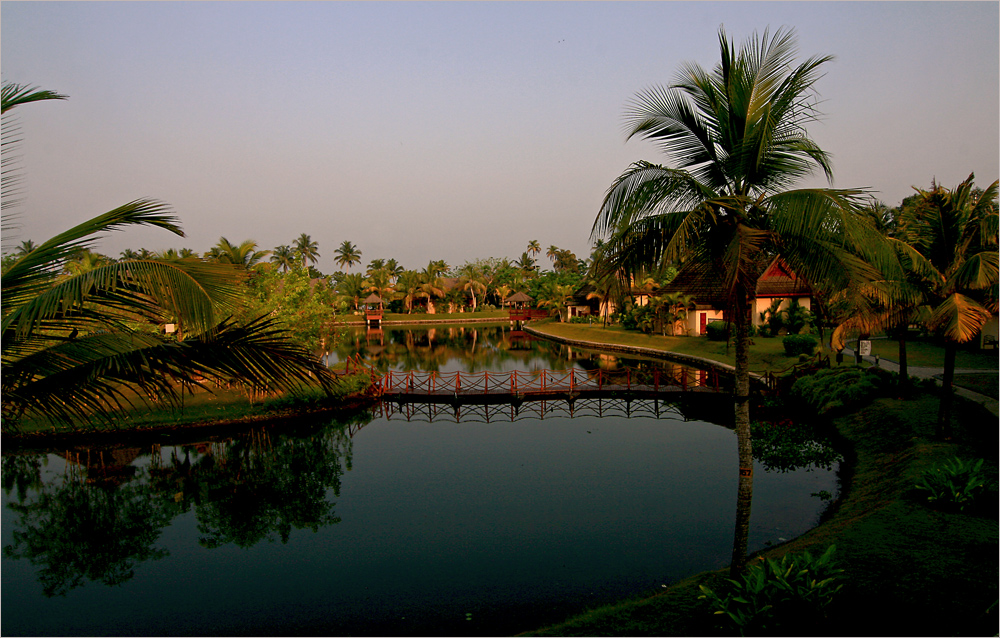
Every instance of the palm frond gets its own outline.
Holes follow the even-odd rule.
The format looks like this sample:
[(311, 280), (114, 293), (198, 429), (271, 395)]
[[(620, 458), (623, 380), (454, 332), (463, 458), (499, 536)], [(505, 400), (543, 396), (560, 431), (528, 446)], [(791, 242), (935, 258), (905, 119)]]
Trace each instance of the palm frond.
[[(157, 334), (109, 332), (70, 340), (39, 352), (6, 367), (3, 378), (4, 418), (39, 417), (68, 423), (115, 420), (117, 412), (139, 401), (149, 404), (159, 402), (177, 404), (179, 384), (203, 386), (205, 380), (248, 387), (287, 390), (310, 386), (329, 388), (337, 381), (324, 365), (309, 352), (290, 343), (272, 318), (262, 317), (243, 326), (227, 319), (212, 331), (181, 341)], [(60, 401), (50, 400), (56, 394)]]
[(47, 90), (43, 90), (36, 87), (21, 85), (14, 83), (4, 82), (0, 93), (0, 113), (5, 113), (9, 110), (21, 105), (36, 101), (49, 100), (63, 100), (69, 97)]
[(968, 342), (978, 334), (991, 317), (990, 311), (975, 300), (960, 293), (955, 293), (948, 296), (934, 308), (927, 322), (928, 328), (932, 330), (941, 330), (947, 339), (960, 343)]

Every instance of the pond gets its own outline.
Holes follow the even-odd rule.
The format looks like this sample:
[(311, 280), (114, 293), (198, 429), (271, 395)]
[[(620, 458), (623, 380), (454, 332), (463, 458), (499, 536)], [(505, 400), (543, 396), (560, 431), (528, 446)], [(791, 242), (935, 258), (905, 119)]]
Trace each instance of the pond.
[[(475, 407), (404, 410), (394, 404), (336, 418), (304, 417), (291, 424), (249, 427), (230, 434), (181, 433), (109, 446), (3, 455), (2, 631), (4, 635), (180, 635), (189, 634), (442, 635), (511, 634), (560, 620), (587, 607), (653, 591), (688, 574), (727, 565), (732, 545), (736, 490), (736, 437), (719, 424), (718, 394), (706, 402), (608, 399), (578, 400), (571, 417), (566, 401), (525, 402), (521, 409)], [(357, 333), (331, 360), (363, 351), (383, 369), (518, 370), (656, 365), (526, 339), (503, 328), (468, 327)], [(770, 472), (756, 466), (750, 551), (797, 536), (816, 524), (825, 502), (814, 494), (837, 492), (836, 468)]]

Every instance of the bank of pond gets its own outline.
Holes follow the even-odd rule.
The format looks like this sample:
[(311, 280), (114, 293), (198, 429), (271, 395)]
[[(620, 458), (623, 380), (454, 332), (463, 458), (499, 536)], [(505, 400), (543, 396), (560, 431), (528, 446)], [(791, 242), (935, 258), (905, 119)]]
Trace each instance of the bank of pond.
[[(652, 398), (583, 397), (486, 406), (384, 402), (350, 412), (252, 424), (234, 431), (180, 430), (114, 443), (4, 452), (2, 632), (6, 635), (264, 635), (490, 635), (518, 633), (553, 624), (552, 633), (649, 633), (630, 623), (639, 618), (651, 633), (714, 631), (703, 601), (684, 597), (692, 573), (708, 579), (729, 562), (736, 511), (736, 441), (722, 396), (692, 394), (670, 402)], [(892, 449), (868, 451), (879, 439), (862, 427), (838, 434), (778, 417), (755, 427), (782, 429), (761, 434), (755, 476), (749, 546), (754, 552), (836, 541), (847, 566), (861, 560), (848, 535), (880, 508), (893, 507), (906, 488), (884, 491), (885, 455), (891, 453), (896, 467), (912, 474), (925, 460), (906, 448), (904, 426), (889, 428)], [(359, 355), (380, 370), (525, 372), (547, 369), (606, 370), (660, 366), (676, 375), (673, 364), (571, 348), (514, 334), (505, 328), (357, 331), (340, 350), (325, 354), (332, 367)], [(995, 520), (968, 513), (962, 535), (983, 519), (991, 525), (996, 554)], [(589, 608), (600, 611), (559, 625)], [(832, 521), (809, 532), (826, 516)]]

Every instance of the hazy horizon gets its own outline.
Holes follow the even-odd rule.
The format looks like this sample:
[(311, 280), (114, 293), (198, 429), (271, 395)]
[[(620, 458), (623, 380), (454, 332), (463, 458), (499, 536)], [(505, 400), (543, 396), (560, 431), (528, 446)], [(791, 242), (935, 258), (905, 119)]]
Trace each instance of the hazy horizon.
[[(319, 270), (335, 272), (334, 250), (346, 239), (360, 248), (363, 260), (395, 258), (405, 268), (418, 269), (434, 258), (455, 266), (480, 257), (519, 257), (531, 239), (540, 241), (544, 268), (549, 244), (588, 257), (590, 229), (606, 189), (632, 161), (667, 161), (650, 143), (623, 140), (622, 117), (626, 102), (647, 86), (671, 83), (681, 63), (692, 60), (709, 69), (717, 63), (720, 24), (737, 43), (768, 28), (791, 27), (797, 32), (800, 62), (813, 55), (835, 55), (817, 84), (824, 119), (808, 128), (813, 139), (833, 156), (834, 186), (869, 188), (890, 207), (933, 180), (951, 188), (973, 172), (983, 187), (1000, 177), (1000, 4), (994, 2), (334, 3), (318, 2), (3, 2), (0, 6), (2, 80), (61, 92), (70, 100), (28, 105), (15, 110), (21, 124), (25, 203), (17, 209), (21, 229), (2, 238), (8, 250), (27, 238), (36, 242), (133, 199), (152, 198), (167, 202), (179, 216), (188, 238), (153, 229), (133, 229), (105, 238), (97, 250), (116, 257), (125, 248), (208, 250), (222, 235), (235, 243), (254, 238), (263, 250), (290, 243), (304, 231), (320, 244)], [(802, 185), (824, 185), (819, 175)]]

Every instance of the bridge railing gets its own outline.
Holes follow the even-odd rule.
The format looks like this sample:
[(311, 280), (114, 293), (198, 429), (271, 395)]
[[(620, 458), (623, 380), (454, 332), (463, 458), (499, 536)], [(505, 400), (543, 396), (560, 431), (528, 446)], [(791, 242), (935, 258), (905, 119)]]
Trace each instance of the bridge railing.
[(571, 369), (567, 370), (552, 370), (495, 372), (487, 371), (472, 373), (458, 371), (448, 373), (413, 371), (388, 371), (381, 377), (380, 388), (383, 393), (416, 395), (425, 394), (509, 394), (574, 392), (612, 390), (658, 390), (672, 387), (685, 390), (697, 387), (719, 390), (719, 376), (716, 370), (682, 370), (677, 374), (671, 374), (658, 368), (650, 370), (625, 368), (617, 371)]

